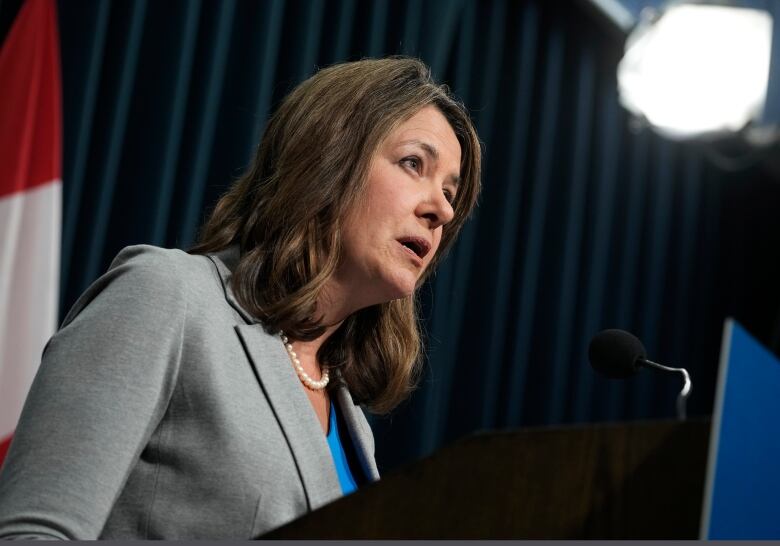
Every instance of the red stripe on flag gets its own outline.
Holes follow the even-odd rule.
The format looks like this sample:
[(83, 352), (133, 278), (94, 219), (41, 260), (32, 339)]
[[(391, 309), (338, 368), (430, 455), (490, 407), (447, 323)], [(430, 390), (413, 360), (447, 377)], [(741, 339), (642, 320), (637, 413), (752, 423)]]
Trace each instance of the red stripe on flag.
[(0, 440), (0, 468), (2, 467), (5, 457), (10, 446), (10, 444), (12, 439), (12, 435)]
[(26, 0), (21, 8), (0, 52), (0, 181), (0, 197), (28, 189), (61, 178), (61, 111), (59, 50), (55, 0)]

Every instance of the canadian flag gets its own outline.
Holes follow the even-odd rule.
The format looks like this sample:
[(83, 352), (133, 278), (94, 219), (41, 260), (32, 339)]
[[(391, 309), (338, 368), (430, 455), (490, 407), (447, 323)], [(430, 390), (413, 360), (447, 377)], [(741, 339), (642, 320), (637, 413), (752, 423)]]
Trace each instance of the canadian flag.
[(59, 275), (62, 188), (61, 177), (61, 95), (58, 35), (55, 0), (25, 0), (0, 50), (0, 465), (5, 456), (25, 399), (39, 364), (43, 347), (56, 329)]

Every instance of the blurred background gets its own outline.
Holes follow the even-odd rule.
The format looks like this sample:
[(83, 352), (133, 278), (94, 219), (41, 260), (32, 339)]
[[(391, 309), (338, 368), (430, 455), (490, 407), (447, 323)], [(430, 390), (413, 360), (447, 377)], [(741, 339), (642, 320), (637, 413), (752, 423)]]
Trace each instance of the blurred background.
[[(484, 190), (477, 211), (452, 252), (421, 294), (427, 342), (427, 362), (422, 382), (412, 397), (389, 417), (373, 417), (380, 469), (386, 472), (477, 430), (673, 417), (679, 379), (646, 372), (621, 383), (596, 376), (587, 363), (588, 340), (602, 328), (624, 328), (642, 339), (652, 360), (689, 369), (694, 386), (688, 409), (693, 417), (711, 414), (724, 317), (733, 316), (770, 349), (780, 353), (780, 174), (774, 137), (747, 138), (745, 130), (717, 138), (672, 139), (621, 106), (616, 75), (629, 32), (661, 2), (414, 0), (61, 0), (57, 3), (62, 75), (62, 231), (59, 320), (125, 245), (144, 243), (187, 249), (216, 199), (247, 166), (270, 113), (288, 91), (321, 67), (343, 61), (397, 54), (419, 56), (468, 106), (484, 145)], [(0, 0), (0, 37), (7, 33), (22, 1)], [(778, 103), (772, 66), (763, 123)], [(777, 1), (752, 4), (779, 15)]]

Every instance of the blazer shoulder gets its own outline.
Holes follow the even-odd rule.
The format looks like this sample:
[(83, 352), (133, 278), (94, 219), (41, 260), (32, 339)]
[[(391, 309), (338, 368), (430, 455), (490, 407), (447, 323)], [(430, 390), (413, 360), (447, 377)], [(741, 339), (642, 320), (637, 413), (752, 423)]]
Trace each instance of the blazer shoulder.
[(181, 279), (181, 276), (193, 272), (197, 267), (198, 262), (203, 270), (208, 268), (208, 259), (204, 256), (187, 254), (184, 250), (163, 248), (151, 245), (141, 244), (124, 247), (110, 264), (108, 271), (125, 266), (148, 269), (157, 273), (161, 278), (170, 277)]
[(63, 322), (63, 327), (72, 321), (84, 308), (95, 300), (113, 301), (121, 294), (122, 303), (126, 303), (126, 298), (140, 302), (156, 302), (161, 306), (167, 305), (170, 312), (180, 307), (188, 301), (190, 293), (197, 293), (198, 285), (214, 282), (213, 268), (206, 257), (191, 255), (177, 249), (167, 249), (149, 245), (136, 245), (123, 248), (114, 259), (105, 273), (93, 282), (75, 303)]

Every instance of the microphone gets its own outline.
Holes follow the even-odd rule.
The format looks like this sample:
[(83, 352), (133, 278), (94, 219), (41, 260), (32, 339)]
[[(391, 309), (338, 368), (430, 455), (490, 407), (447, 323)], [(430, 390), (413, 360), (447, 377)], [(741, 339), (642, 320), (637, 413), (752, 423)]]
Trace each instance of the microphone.
[(680, 373), (683, 377), (683, 386), (677, 398), (677, 414), (679, 419), (684, 420), (686, 416), (686, 402), (692, 389), (690, 377), (687, 371), (683, 368), (671, 368), (646, 359), (646, 351), (640, 340), (628, 332), (617, 329), (608, 329), (600, 332), (593, 337), (588, 348), (588, 356), (592, 367), (600, 373), (608, 377), (621, 379), (632, 376), (638, 372), (641, 367), (646, 367), (668, 372)]

